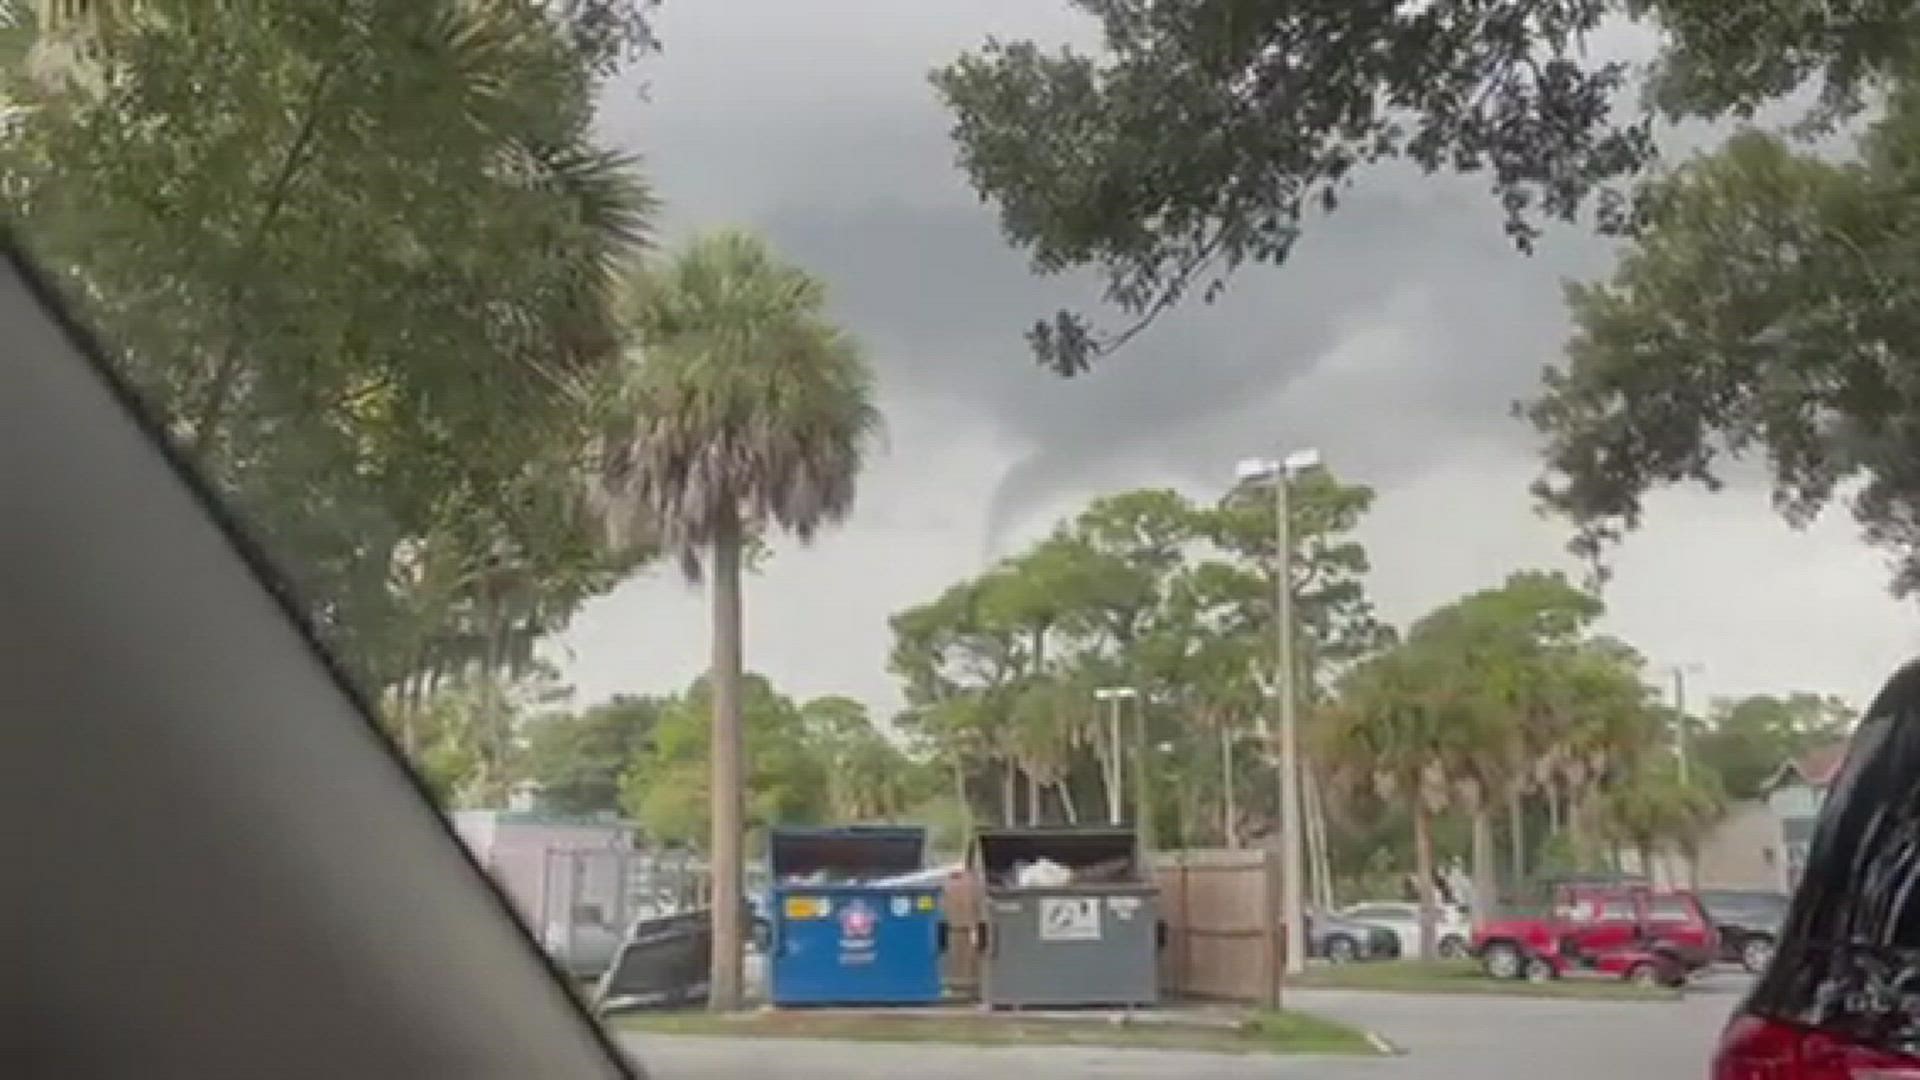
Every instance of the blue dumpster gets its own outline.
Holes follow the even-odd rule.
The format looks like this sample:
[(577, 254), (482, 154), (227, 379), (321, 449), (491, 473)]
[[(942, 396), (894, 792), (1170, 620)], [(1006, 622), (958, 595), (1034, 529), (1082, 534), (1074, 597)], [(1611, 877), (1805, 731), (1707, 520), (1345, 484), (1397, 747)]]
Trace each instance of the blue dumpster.
[(771, 833), (769, 851), (772, 874), (772, 938), (768, 964), (771, 1002), (777, 1006), (918, 1004), (936, 1002), (942, 997), (940, 957), (944, 937), (940, 886), (922, 881), (888, 885), (886, 879), (907, 877), (922, 868), (926, 830), (910, 827), (857, 826), (820, 829), (776, 829)]

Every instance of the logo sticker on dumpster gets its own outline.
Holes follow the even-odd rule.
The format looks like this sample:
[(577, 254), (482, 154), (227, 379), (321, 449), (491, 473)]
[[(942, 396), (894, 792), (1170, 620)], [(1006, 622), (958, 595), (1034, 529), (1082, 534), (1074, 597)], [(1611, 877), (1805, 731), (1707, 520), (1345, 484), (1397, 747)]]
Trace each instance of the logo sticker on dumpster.
[(868, 965), (874, 962), (875, 956), (873, 934), (877, 920), (875, 912), (865, 903), (859, 900), (853, 900), (841, 909), (839, 919), (840, 939), (839, 963), (844, 966)]
[(855, 900), (843, 910), (840, 919), (843, 948), (862, 948), (870, 946), (876, 918), (871, 909), (861, 902)]
[(1039, 902), (1038, 913), (1039, 917), (1038, 938), (1044, 941), (1078, 941), (1099, 940), (1102, 936), (1099, 898), (1089, 897), (1042, 897)]

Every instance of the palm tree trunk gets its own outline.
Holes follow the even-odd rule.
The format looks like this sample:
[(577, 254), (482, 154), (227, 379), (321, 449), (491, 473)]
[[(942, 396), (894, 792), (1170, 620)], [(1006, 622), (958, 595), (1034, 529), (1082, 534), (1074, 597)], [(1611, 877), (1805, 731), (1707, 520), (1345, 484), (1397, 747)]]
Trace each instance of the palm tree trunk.
[(1224, 723), (1221, 728), (1222, 764), (1222, 827), (1225, 846), (1230, 849), (1238, 849), (1236, 790), (1235, 784), (1234, 742), (1232, 729)]
[(1581, 790), (1570, 785), (1568, 795), (1566, 828), (1575, 867), (1581, 870), (1591, 869), (1590, 860), (1594, 858), (1594, 853), (1589, 850), (1589, 840), (1586, 824), (1589, 815), (1586, 798)]
[(1561, 834), (1563, 827), (1559, 786), (1557, 780), (1550, 779), (1545, 786), (1545, 791), (1549, 822), (1550, 835), (1557, 837)]
[(1010, 758), (1004, 762), (1002, 774), (1002, 823), (1010, 828), (1019, 825), (1017, 813), (1017, 768), (1015, 762)]
[(742, 1003), (743, 941), (741, 911), (743, 904), (743, 751), (741, 696), (743, 673), (741, 577), (742, 538), (738, 521), (728, 520), (715, 533), (712, 552), (712, 651), (711, 814), (712, 950), (710, 960), (710, 1008), (716, 1012), (738, 1011)]
[(1471, 823), (1473, 909), (1477, 915), (1492, 909), (1498, 890), (1494, 852), (1493, 813), (1484, 798), (1474, 804)]
[(1429, 961), (1435, 958), (1436, 903), (1430, 813), (1422, 798), (1416, 793), (1412, 811), (1414, 835), (1416, 882), (1416, 893), (1419, 907), (1418, 934), (1420, 959)]
[[(1515, 783), (1507, 786), (1507, 811), (1510, 848), (1509, 857), (1509, 868), (1510, 880), (1517, 891), (1527, 872), (1526, 861), (1527, 847), (1526, 840), (1524, 798), (1519, 784)], [(1489, 906), (1495, 898), (1491, 892), (1484, 895)], [(1480, 888), (1480, 883), (1476, 880), (1476, 890)]]
[(1070, 787), (1066, 778), (1055, 781), (1055, 788), (1059, 797), (1066, 820), (1070, 824), (1079, 824), (1079, 819), (1075, 802), (1072, 796)]
[(1026, 772), (1027, 803), (1026, 816), (1028, 827), (1038, 827), (1041, 822), (1041, 811), (1042, 793), (1041, 784), (1035, 773), (1030, 770)]

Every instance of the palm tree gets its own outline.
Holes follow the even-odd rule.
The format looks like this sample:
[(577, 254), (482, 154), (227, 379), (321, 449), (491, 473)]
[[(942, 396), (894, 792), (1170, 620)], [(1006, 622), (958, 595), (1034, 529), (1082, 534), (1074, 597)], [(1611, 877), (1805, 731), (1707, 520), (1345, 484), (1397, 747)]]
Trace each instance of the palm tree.
[(627, 430), (611, 441), (606, 466), (606, 506), (617, 533), (649, 532), (679, 558), (690, 581), (711, 573), (713, 724), (711, 768), (713, 905), (712, 1008), (737, 1009), (741, 1003), (742, 765), (740, 702), (742, 671), (741, 573), (743, 549), (774, 528), (806, 540), (849, 513), (870, 440), (879, 429), (872, 372), (847, 334), (826, 319), (823, 283), (777, 258), (761, 240), (744, 232), (726, 231), (696, 239), (664, 265), (636, 276), (633, 308), (639, 344)]
[(1404, 801), (1411, 813), (1420, 917), (1420, 958), (1430, 960), (1435, 956), (1437, 904), (1432, 829), (1432, 818), (1448, 805), (1451, 781), (1445, 767), (1456, 728), (1470, 720), (1429, 657), (1418, 654), (1413, 647), (1404, 645), (1358, 666), (1346, 679), (1341, 699), (1318, 730), (1320, 758), (1330, 764), (1335, 776), (1350, 787), (1367, 782), (1387, 802)]
[(1724, 813), (1725, 799), (1716, 775), (1702, 769), (1682, 780), (1675, 761), (1661, 750), (1649, 750), (1624, 777), (1602, 795), (1599, 813), (1602, 835), (1617, 844), (1630, 844), (1638, 855), (1641, 872), (1652, 877), (1654, 855), (1662, 846), (1674, 846), (1687, 858), (1690, 876), (1697, 872), (1697, 851), (1699, 842)]

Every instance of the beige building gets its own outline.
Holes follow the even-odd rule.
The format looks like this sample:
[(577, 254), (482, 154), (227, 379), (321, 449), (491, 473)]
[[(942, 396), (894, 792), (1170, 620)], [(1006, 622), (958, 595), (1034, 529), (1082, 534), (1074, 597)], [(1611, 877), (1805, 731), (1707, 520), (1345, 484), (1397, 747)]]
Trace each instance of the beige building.
[[(1789, 891), (1797, 885), (1818, 814), (1828, 787), (1844, 760), (1847, 743), (1839, 742), (1815, 748), (1785, 763), (1765, 786), (1761, 798), (1736, 801), (1698, 850), (1697, 882), (1702, 889), (1757, 889)], [(1655, 855), (1655, 866), (1645, 871), (1658, 885), (1683, 886), (1690, 880), (1684, 859), (1672, 851)]]

